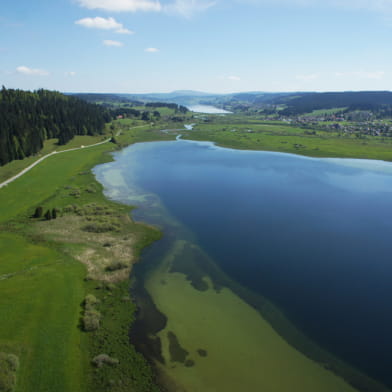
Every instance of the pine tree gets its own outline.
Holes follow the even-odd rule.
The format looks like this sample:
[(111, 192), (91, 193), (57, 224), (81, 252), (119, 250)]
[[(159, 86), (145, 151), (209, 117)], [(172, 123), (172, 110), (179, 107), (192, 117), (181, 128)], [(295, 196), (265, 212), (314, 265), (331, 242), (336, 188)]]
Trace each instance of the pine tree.
[(35, 212), (33, 216), (35, 218), (41, 218), (43, 214), (43, 208), (40, 206), (38, 206), (35, 210)]

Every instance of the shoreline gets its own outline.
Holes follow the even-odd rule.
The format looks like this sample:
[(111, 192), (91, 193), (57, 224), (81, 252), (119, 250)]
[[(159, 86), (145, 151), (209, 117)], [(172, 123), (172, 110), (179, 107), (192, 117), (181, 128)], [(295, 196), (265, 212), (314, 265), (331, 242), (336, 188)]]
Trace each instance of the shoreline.
[[(360, 386), (360, 390), (386, 391), (389, 390), (387, 388), (337, 358), (333, 355), (322, 349), (299, 331), (291, 322), (287, 320), (283, 313), (268, 301), (263, 299), (246, 289), (235, 283), (226, 276), (223, 280), (223, 285), (230, 288), (245, 302), (258, 310), (262, 318), (268, 321), (273, 327), (276, 333), (283, 337), (285, 341), (316, 363), (320, 364), (331, 371), (335, 374), (341, 376), (351, 384), (357, 387)], [(150, 349), (158, 359), (159, 356), (156, 351), (160, 345), (156, 341), (150, 345)], [(156, 308), (154, 301), (151, 297), (152, 306)], [(148, 330), (154, 331), (154, 327), (150, 326)], [(223, 275), (221, 272), (216, 275)], [(197, 143), (199, 141), (190, 141)], [(140, 220), (143, 221), (143, 215)], [(162, 326), (161, 330), (166, 327)], [(145, 310), (140, 313), (145, 313)]]
[[(113, 155), (112, 153), (116, 151), (113, 148), (109, 149), (105, 149), (99, 152), (100, 157), (98, 161), (90, 162), (85, 166), (85, 170), (92, 172), (93, 168), (100, 164), (109, 162), (114, 159)], [(105, 199), (110, 203), (114, 203), (120, 206), (125, 207), (129, 210), (133, 208), (123, 203), (118, 202), (114, 202), (114, 201), (108, 198), (103, 194), (102, 194)], [(94, 181), (101, 186), (98, 180), (94, 176)], [(155, 141), (161, 141), (159, 140), (147, 140), (144, 142)], [(130, 143), (125, 146), (122, 146), (122, 150), (124, 148), (133, 143)], [(284, 152), (274, 151), (277, 153), (286, 153)], [(253, 151), (264, 151), (262, 150), (250, 150)], [(219, 148), (225, 148), (227, 147), (222, 147), (218, 145)], [(238, 150), (238, 147), (233, 149)], [(110, 294), (110, 291), (105, 294)], [(3, 189), (0, 193), (3, 192)], [(6, 187), (6, 189), (10, 187)], [(132, 279), (132, 273), (131, 276)], [(296, 155), (298, 154), (293, 154)], [(384, 161), (387, 162), (389, 161)]]
[[(183, 136), (191, 136), (191, 134), (185, 135), (180, 134), (177, 138), (178, 141), (191, 142), (206, 144), (208, 144), (215, 148), (226, 149), (233, 151), (244, 152), (260, 152), (269, 154), (273, 155), (278, 154), (282, 154), (310, 160), (327, 160), (336, 163), (347, 163), (347, 166), (361, 167), (360, 163), (367, 164), (365, 163), (374, 164), (391, 164), (391, 173), (392, 171), (392, 156), (390, 160), (386, 160), (375, 158), (366, 158), (334, 156), (325, 156), (305, 155), (305, 154), (276, 150), (252, 149), (236, 147), (229, 145), (220, 144), (220, 143), (216, 141), (206, 140), (192, 139), (191, 137), (187, 138), (183, 138)], [(350, 162), (354, 163), (359, 163), (359, 165), (349, 165)]]

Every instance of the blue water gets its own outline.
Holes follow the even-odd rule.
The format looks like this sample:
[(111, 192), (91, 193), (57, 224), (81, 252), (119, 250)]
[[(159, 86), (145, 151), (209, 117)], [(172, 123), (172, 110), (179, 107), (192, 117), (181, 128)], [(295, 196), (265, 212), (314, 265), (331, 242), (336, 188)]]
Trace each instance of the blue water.
[[(135, 216), (147, 217), (149, 212), (161, 206), (193, 233), (198, 244), (236, 281), (271, 300), (307, 335), (322, 346), (379, 381), (392, 387), (392, 284), (392, 164), (383, 162), (307, 158), (293, 155), (267, 152), (241, 151), (219, 148), (211, 144), (178, 140), (174, 142), (145, 143), (134, 145), (115, 155), (115, 162), (99, 166), (95, 170), (97, 177), (106, 187), (108, 195), (122, 201), (139, 204), (141, 208)], [(107, 173), (120, 172), (124, 180), (122, 184), (110, 180)], [(134, 197), (146, 193), (151, 195), (143, 200)]]

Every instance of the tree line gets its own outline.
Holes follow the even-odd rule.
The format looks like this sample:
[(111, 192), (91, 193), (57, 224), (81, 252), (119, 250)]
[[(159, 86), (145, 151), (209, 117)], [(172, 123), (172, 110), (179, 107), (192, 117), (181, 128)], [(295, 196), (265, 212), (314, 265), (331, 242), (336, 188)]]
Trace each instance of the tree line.
[(175, 103), (157, 102), (149, 102), (144, 105), (147, 107), (155, 108), (164, 107), (175, 110), (176, 113), (182, 113), (184, 114), (188, 112), (189, 111), (186, 107)]
[(112, 119), (112, 114), (101, 107), (71, 96), (67, 96), (58, 92), (50, 91), (41, 89), (33, 92), (13, 89), (7, 89), (3, 86), (0, 92), (0, 166), (16, 159), (22, 159), (36, 153), (42, 149), (45, 140), (57, 137), (59, 145), (65, 144), (76, 135), (93, 135), (102, 134), (106, 123)]

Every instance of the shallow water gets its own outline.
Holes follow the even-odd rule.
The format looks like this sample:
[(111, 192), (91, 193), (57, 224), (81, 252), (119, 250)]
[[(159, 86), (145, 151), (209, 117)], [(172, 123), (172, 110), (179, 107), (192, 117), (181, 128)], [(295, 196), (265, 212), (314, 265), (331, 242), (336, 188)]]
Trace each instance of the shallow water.
[[(163, 226), (173, 244), (179, 240), (187, 241), (201, 249), (216, 266), (232, 280), (254, 293), (270, 300), (302, 331), (319, 345), (385, 384), (392, 385), (392, 376), (390, 371), (392, 346), (392, 313), (390, 309), (392, 264), (391, 259), (392, 243), (390, 239), (392, 231), (392, 164), (384, 162), (306, 158), (287, 154), (221, 149), (212, 144), (178, 140), (174, 142), (146, 143), (134, 145), (115, 155), (115, 162), (99, 166), (95, 170), (98, 179), (104, 184), (109, 197), (141, 207), (132, 214), (136, 218)], [(153, 299), (164, 298), (157, 284), (151, 285), (162, 267), (156, 255), (146, 276), (145, 285)], [(165, 271), (161, 277), (167, 284), (169, 299), (182, 283), (177, 273)], [(192, 284), (196, 295), (205, 286), (200, 279)], [(193, 269), (183, 272), (181, 276), (204, 276)], [(238, 309), (244, 309), (243, 295), (242, 300), (237, 297)], [(170, 313), (165, 304), (161, 303), (161, 311)], [(174, 372), (171, 377), (184, 377)], [(206, 277), (211, 267), (206, 265)], [(232, 329), (236, 340), (241, 339)], [(161, 341), (168, 343), (162, 334)], [(197, 363), (190, 369), (197, 370)], [(169, 316), (168, 326), (173, 323)]]

